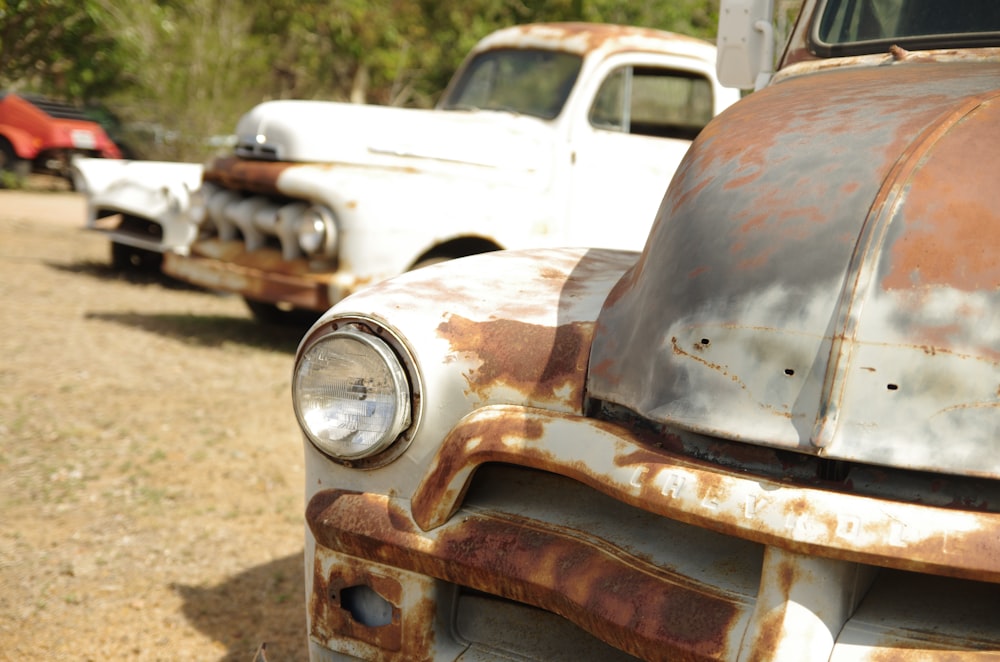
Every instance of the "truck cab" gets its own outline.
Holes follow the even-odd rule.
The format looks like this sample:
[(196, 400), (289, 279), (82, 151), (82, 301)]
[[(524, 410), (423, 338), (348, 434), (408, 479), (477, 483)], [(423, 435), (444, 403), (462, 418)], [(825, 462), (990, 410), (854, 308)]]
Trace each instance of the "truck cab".
[(333, 303), (370, 284), (429, 263), (500, 249), (568, 245), (586, 245), (639, 249), (663, 192), (691, 141), (708, 121), (739, 98), (739, 92), (719, 85), (714, 71), (715, 49), (711, 43), (662, 31), (615, 25), (562, 23), (524, 25), (501, 30), (483, 39), (468, 56), (434, 109), (424, 110), (312, 101), (272, 101), (256, 106), (238, 122), (235, 152), (210, 164), (187, 217), (198, 239), (165, 255), (166, 273), (204, 287), (240, 293), (259, 316), (295, 309), (323, 312)]

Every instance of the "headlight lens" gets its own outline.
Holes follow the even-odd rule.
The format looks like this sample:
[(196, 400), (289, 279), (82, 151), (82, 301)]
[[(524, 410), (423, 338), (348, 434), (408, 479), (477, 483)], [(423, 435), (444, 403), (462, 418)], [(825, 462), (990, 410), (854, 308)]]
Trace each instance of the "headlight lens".
[(314, 205), (305, 210), (297, 229), (299, 246), (307, 256), (320, 256), (333, 257), (336, 248), (337, 228), (333, 211), (321, 205)]
[(370, 457), (387, 448), (410, 424), (410, 392), (404, 369), (394, 353), (386, 343), (377, 337), (351, 329), (341, 329), (319, 340), (305, 350), (296, 366), (292, 388), (294, 409), (299, 422), (312, 442), (321, 450), (334, 458), (347, 461)]

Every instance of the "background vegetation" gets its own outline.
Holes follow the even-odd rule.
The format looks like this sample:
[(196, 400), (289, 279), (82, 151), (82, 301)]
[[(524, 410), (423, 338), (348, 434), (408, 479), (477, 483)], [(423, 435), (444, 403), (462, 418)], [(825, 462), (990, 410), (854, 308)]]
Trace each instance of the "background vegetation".
[(584, 20), (634, 24), (714, 39), (719, 0), (389, 0), (0, 0), (0, 89), (29, 91), (105, 110), (105, 120), (119, 119), (123, 127), (117, 136), (144, 158), (202, 161), (214, 150), (212, 139), (230, 133), (240, 115), (262, 100), (281, 98), (323, 99), (425, 107), (432, 105), (461, 59), (477, 40), (498, 27), (534, 21)]

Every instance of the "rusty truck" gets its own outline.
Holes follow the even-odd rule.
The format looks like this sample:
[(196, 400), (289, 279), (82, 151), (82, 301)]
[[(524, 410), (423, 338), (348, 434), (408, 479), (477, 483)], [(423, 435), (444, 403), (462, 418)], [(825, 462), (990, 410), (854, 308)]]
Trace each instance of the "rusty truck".
[(658, 30), (603, 24), (564, 23), (523, 25), (500, 30), (479, 41), (454, 76), (436, 108), (427, 110), (303, 100), (270, 101), (257, 106), (238, 121), (235, 150), (205, 167), (203, 185), (183, 208), (188, 229), (171, 234), (193, 239), (167, 248), (162, 267), (167, 274), (204, 287), (241, 294), (257, 317), (272, 319), (300, 310), (322, 312), (338, 300), (367, 285), (423, 265), (497, 249), (581, 244), (631, 248), (641, 247), (662, 192), (694, 136), (716, 114), (739, 98), (739, 92), (719, 85), (714, 72), (715, 46), (709, 42)]
[(994, 159), (1000, 152), (1000, 4), (991, 0), (804, 0), (784, 47), (773, 45), (770, 1), (721, 0), (718, 72), (724, 83), (753, 90), (701, 130), (667, 189), (642, 252), (559, 248), (493, 252), (403, 274), (336, 303), (303, 337), (294, 362), (291, 400), (304, 437), (306, 471), (305, 562), (309, 644), (312, 660), (832, 660), (994, 660), (1000, 653), (1000, 262), (1000, 195)]

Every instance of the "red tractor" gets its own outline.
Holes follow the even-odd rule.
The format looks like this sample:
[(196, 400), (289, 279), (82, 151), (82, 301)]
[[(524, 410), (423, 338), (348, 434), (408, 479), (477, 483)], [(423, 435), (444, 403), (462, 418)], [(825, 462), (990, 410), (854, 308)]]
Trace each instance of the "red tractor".
[(0, 188), (31, 173), (52, 174), (70, 179), (70, 163), (73, 155), (78, 154), (94, 157), (121, 158), (121, 152), (100, 125), (90, 119), (79, 108), (37, 96), (0, 92)]

